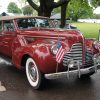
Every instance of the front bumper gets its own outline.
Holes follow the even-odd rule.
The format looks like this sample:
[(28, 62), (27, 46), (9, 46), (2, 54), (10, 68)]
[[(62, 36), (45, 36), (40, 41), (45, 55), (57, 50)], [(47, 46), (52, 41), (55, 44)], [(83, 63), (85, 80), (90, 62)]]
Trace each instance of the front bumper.
[(87, 74), (91, 72), (95, 72), (96, 74), (98, 67), (99, 65), (100, 67), (100, 64), (99, 64), (86, 68), (82, 68), (81, 70), (79, 66), (77, 70), (75, 70), (69, 71), (69, 70), (65, 72), (60, 72), (48, 74), (45, 74), (45, 78), (48, 79), (55, 79), (64, 77), (69, 78), (71, 78), (69, 77), (74, 75), (75, 76), (76, 75), (80, 78), (81, 75), (83, 75)]

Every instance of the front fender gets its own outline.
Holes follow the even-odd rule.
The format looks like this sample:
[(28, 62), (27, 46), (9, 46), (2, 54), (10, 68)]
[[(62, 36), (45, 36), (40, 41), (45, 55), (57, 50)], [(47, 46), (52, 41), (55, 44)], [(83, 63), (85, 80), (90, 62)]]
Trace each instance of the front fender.
[(36, 63), (38, 67), (41, 72), (46, 73), (55, 72), (53, 71), (57, 69), (55, 69), (56, 63), (55, 56), (51, 53), (49, 45), (40, 44), (38, 45), (30, 45), (23, 47), (16, 48), (13, 53), (13, 58), (12, 56), (13, 62), (16, 66), (16, 67), (20, 69), (21, 67), (21, 62), (23, 58), (24, 55), (29, 55), (29, 57), (33, 58)]

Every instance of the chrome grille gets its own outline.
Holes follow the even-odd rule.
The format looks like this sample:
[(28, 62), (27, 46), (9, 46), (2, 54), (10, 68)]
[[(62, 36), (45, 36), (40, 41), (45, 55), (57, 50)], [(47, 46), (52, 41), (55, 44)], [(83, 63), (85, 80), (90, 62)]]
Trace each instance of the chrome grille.
[(93, 54), (91, 50), (86, 50), (85, 55), (85, 64), (83, 64), (83, 67), (86, 67), (84, 68), (89, 67), (94, 65), (93, 59), (91, 58), (93, 58)]
[(86, 63), (88, 61), (93, 61), (92, 56), (93, 58), (93, 54), (90, 50), (86, 50), (85, 59)]
[[(71, 49), (70, 52), (66, 53), (63, 58), (63, 65), (66, 66), (67, 66), (67, 64), (68, 60), (72, 59), (80, 62), (81, 64), (82, 62), (82, 44), (80, 43), (76, 43), (74, 44), (73, 44)], [(89, 50), (85, 49), (85, 54), (84, 52), (85, 57), (84, 55), (85, 59), (85, 63), (81, 65), (83, 66), (81, 67), (86, 67), (93, 66), (94, 62), (93, 64), (93, 58), (92, 60), (93, 56), (93, 55), (91, 51), (92, 50)]]
[(66, 53), (63, 58), (63, 65), (66, 66), (67, 66), (67, 61), (71, 59), (76, 60), (82, 63), (82, 44), (80, 43), (76, 43), (74, 44), (73, 44), (71, 49), (70, 52)]

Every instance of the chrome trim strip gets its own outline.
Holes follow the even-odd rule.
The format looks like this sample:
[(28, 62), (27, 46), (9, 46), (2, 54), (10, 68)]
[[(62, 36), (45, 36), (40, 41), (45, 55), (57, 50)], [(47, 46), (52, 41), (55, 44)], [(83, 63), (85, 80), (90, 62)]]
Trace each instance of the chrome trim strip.
[[(58, 39), (58, 37), (54, 37), (44, 36), (34, 36), (26, 35), (22, 35), (26, 37), (27, 37), (40, 38), (49, 38), (54, 39)], [(65, 39), (65, 37), (60, 37), (60, 39)]]

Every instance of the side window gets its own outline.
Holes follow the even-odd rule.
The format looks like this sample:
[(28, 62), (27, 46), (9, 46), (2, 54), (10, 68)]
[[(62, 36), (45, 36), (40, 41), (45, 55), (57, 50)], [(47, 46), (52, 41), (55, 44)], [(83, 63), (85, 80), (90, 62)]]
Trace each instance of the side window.
[(4, 21), (4, 31), (14, 31), (14, 28), (13, 21)]
[(0, 21), (0, 31), (2, 31), (2, 21)]
[(36, 20), (35, 19), (31, 19), (30, 17), (30, 19), (26, 18), (24, 19), (17, 19), (17, 22), (18, 26), (20, 29), (29, 28), (35, 27)]

